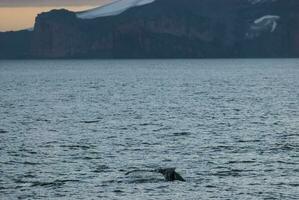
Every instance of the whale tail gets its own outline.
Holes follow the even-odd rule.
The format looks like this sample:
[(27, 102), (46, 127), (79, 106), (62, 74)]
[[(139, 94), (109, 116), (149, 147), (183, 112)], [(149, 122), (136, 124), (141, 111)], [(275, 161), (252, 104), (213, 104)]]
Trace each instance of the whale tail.
[(174, 170), (177, 168), (157, 168), (159, 169), (151, 170), (135, 170), (127, 172), (125, 175), (128, 175), (132, 173), (139, 172), (146, 172), (159, 173), (163, 175), (166, 181), (177, 181), (175, 180), (185, 182), (187, 181), (179, 174)]
[(168, 182), (169, 181), (174, 181), (178, 180), (179, 181), (186, 182), (186, 180), (179, 174), (175, 171), (177, 169), (175, 168), (160, 168), (156, 170), (157, 172), (162, 174)]
[(176, 172), (175, 173), (175, 180), (182, 181), (182, 182), (186, 182), (186, 181), (181, 175)]

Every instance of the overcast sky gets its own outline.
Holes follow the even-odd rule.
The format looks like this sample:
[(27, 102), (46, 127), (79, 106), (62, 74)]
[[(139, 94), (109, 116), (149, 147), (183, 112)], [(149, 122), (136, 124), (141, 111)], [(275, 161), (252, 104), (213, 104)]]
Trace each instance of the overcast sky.
[(21, 6), (19, 7), (26, 6), (34, 7), (47, 6), (69, 6), (88, 5), (98, 5), (104, 2), (110, 1), (108, 0), (0, 0), (0, 6), (8, 6), (6, 7), (15, 6)]

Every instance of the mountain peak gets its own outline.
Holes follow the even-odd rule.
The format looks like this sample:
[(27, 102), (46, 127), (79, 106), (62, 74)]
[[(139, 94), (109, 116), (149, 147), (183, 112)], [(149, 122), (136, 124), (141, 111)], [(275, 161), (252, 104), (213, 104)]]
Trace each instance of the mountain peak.
[(277, 57), (299, 57), (299, 0), (264, 0), (258, 1), (246, 0), (146, 0), (119, 0), (105, 6), (78, 13), (65, 10), (53, 10), (47, 13), (41, 13), (36, 19), (34, 32), (0, 33), (0, 57), (5, 58), (9, 57), (52, 58), (194, 58)]

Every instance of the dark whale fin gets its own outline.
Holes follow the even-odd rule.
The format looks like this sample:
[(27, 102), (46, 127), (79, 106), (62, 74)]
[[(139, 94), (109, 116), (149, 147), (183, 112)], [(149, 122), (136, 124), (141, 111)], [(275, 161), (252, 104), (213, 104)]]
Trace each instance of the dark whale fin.
[(176, 181), (176, 180), (184, 182), (186, 181), (182, 176), (175, 171), (176, 168), (162, 168), (155, 170), (160, 173), (164, 176), (167, 181)]
[(186, 181), (181, 175), (176, 172), (174, 172), (175, 174), (175, 179), (173, 180), (183, 181), (181, 182), (186, 182)]

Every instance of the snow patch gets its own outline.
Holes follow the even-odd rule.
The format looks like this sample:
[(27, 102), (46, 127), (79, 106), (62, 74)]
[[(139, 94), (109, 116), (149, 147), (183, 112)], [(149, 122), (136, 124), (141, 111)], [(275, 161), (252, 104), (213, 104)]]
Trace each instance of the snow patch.
[(117, 15), (122, 13), (130, 8), (144, 5), (149, 4), (155, 1), (156, 0), (117, 0), (109, 4), (103, 6), (97, 7), (93, 9), (88, 10), (77, 13), (77, 17), (83, 19), (91, 19), (101, 17)]
[(277, 22), (280, 18), (280, 16), (274, 15), (266, 15), (254, 20), (254, 21), (250, 26), (249, 32), (247, 32), (246, 37), (251, 39), (257, 37), (263, 33), (266, 32), (271, 32), (271, 33), (275, 31), (278, 25), (278, 22)]
[(271, 32), (274, 32), (278, 24), (277, 25), (277, 20), (281, 19), (280, 18), (279, 16), (273, 15), (267, 15), (265, 16), (264, 16), (260, 18), (255, 20), (254, 23), (256, 25), (262, 27), (260, 28), (267, 27), (271, 27)]
[(269, 2), (274, 2), (277, 0), (250, 0), (248, 1), (252, 4), (257, 4)]

